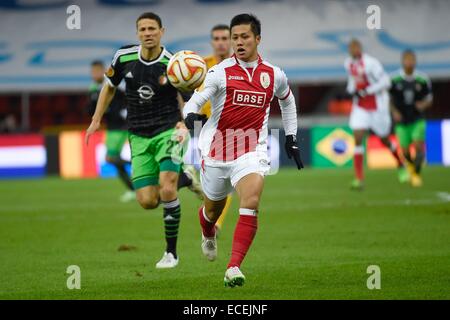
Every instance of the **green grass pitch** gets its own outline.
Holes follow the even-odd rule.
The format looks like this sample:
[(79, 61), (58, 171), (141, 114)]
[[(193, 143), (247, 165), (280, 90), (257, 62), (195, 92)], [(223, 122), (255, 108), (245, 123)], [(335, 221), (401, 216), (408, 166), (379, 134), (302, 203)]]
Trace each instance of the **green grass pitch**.
[[(200, 229), (197, 217), (197, 209), (200, 203), (188, 190), (181, 190), (182, 215), (179, 243), (180, 265), (173, 270), (156, 270), (154, 266), (164, 251), (162, 208), (146, 212), (135, 203), (121, 204), (117, 200), (123, 189), (117, 179), (64, 181), (60, 179), (0, 181), (0, 299), (289, 299), (450, 299), (450, 168), (426, 167), (424, 171), (424, 188), (418, 189), (398, 184), (394, 170), (368, 171), (365, 192), (353, 192), (347, 189), (352, 176), (352, 170), (283, 170), (267, 179), (259, 214), (259, 229), (253, 245), (241, 268), (247, 278), (244, 288), (223, 288), (223, 277), (230, 252), (238, 205), (235, 198), (219, 240), (219, 259), (211, 264), (202, 256), (200, 248)], [(81, 270), (81, 290), (69, 290), (66, 286), (68, 265), (78, 265)], [(381, 290), (369, 290), (366, 285), (368, 265), (378, 265), (381, 270)], [(137, 250), (117, 251), (122, 244), (135, 246)]]

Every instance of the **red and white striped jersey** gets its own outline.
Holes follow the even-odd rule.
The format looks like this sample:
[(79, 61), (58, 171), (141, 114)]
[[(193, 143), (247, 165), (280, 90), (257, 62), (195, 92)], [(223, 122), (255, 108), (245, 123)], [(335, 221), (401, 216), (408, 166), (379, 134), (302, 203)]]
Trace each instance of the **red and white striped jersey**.
[(200, 108), (206, 101), (211, 100), (212, 105), (211, 116), (202, 129), (199, 139), (199, 147), (206, 162), (218, 164), (233, 161), (242, 156), (253, 152), (267, 154), (268, 122), (271, 102), (276, 96), (279, 100), (286, 134), (297, 134), (297, 120), (295, 100), (290, 90), (285, 73), (279, 68), (263, 60), (259, 57), (257, 61), (246, 63), (233, 56), (209, 70), (204, 83), (204, 89), (200, 92), (196, 92), (185, 105), (183, 110), (184, 118), (191, 112), (197, 113)]
[(388, 106), (389, 100), (388, 90), (390, 86), (390, 78), (384, 70), (380, 62), (372, 56), (365, 54), (364, 53), (360, 59), (347, 58), (344, 63), (348, 76), (347, 91), (352, 94), (359, 90), (364, 90), (367, 92), (367, 96), (361, 98), (355, 97), (353, 100), (353, 104), (370, 111), (386, 108)]

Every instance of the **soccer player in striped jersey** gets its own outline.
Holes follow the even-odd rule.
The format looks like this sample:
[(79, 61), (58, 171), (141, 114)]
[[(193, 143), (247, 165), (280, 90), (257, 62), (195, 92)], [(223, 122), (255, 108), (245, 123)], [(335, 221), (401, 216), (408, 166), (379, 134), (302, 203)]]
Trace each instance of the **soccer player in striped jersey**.
[[(397, 136), (405, 158), (408, 164), (408, 170), (410, 174), (410, 182), (412, 186), (419, 187), (423, 184), (420, 174), (425, 152), (424, 146), (426, 123), (424, 117), (424, 112), (431, 107), (433, 100), (431, 81), (426, 74), (416, 70), (416, 56), (414, 52), (410, 50), (406, 50), (402, 55), (402, 69), (392, 77), (392, 86), (390, 91), (392, 99), (391, 102), (392, 115), (395, 122), (395, 131)], [(414, 159), (409, 150), (411, 144), (414, 146), (415, 154)]]
[[(192, 186), (193, 182), (181, 169), (185, 138), (180, 132), (188, 133), (181, 117), (179, 98), (180, 93), (169, 82), (166, 75), (166, 67), (172, 55), (160, 43), (164, 31), (160, 17), (153, 13), (149, 12), (141, 15), (136, 21), (137, 33), (141, 45), (125, 46), (118, 50), (113, 59), (110, 67), (106, 73), (106, 84), (102, 88), (91, 124), (87, 130), (86, 139), (87, 144), (90, 136), (99, 129), (101, 120), (114, 95), (116, 88), (123, 79), (126, 83), (127, 116), (132, 162), (132, 180), (138, 202), (145, 209), (156, 209), (162, 202), (164, 215), (166, 249), (161, 260), (156, 264), (156, 268), (172, 268), (177, 266), (179, 260), (176, 249), (181, 210), (177, 190), (181, 186)], [(183, 95), (185, 101), (189, 96)]]

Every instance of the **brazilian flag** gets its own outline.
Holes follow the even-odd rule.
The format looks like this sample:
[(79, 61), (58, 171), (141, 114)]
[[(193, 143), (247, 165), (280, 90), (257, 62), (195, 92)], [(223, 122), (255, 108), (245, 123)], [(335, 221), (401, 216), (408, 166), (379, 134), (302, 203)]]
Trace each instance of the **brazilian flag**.
[(338, 127), (334, 126), (316, 126), (311, 129), (312, 155), (312, 167), (319, 167), (327, 168), (334, 167), (351, 167), (353, 162), (354, 142), (351, 130), (348, 126), (342, 126)]

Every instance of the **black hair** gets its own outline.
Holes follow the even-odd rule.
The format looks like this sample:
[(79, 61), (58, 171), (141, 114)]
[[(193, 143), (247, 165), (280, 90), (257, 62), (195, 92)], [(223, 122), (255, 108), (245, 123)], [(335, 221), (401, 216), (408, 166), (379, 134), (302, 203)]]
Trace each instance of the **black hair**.
[(160, 17), (156, 14), (152, 12), (145, 12), (138, 17), (136, 21), (136, 28), (137, 26), (139, 21), (143, 19), (148, 19), (155, 20), (158, 24), (159, 28), (162, 28), (162, 21)]
[(261, 23), (259, 19), (254, 15), (250, 14), (239, 14), (232, 18), (230, 25), (230, 30), (235, 26), (244, 24), (248, 25), (249, 24), (251, 28), (251, 29), (255, 36), (260, 36), (261, 34)]
[(225, 30), (230, 31), (230, 27), (228, 25), (224, 24), (218, 24), (214, 26), (213, 27), (210, 32), (212, 37), (212, 33), (215, 31), (220, 30)]
[(104, 65), (103, 61), (99, 60), (95, 60), (91, 62), (91, 67), (98, 66), (104, 67)]

